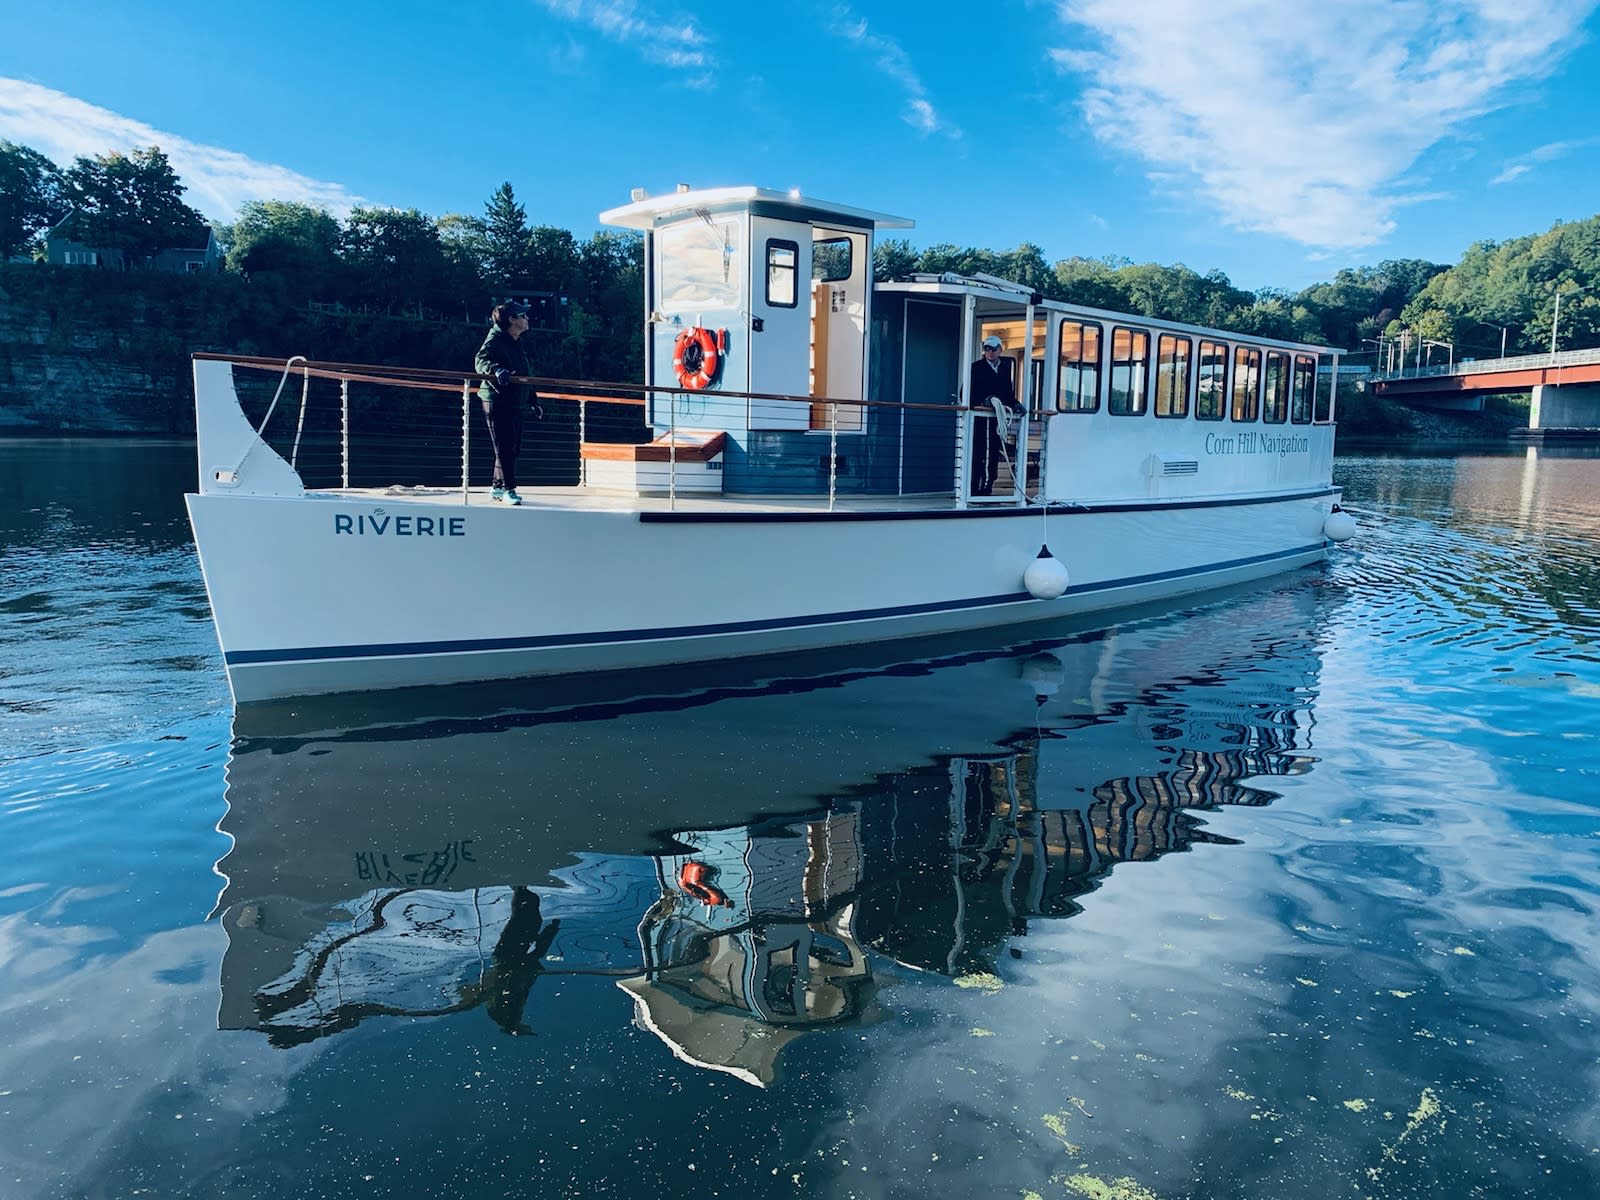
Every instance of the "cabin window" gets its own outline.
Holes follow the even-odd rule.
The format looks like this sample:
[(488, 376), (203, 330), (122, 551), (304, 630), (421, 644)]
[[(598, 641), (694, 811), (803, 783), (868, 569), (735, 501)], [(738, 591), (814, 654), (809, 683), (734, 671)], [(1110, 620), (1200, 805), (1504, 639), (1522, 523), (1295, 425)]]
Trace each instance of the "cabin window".
[(1196, 418), (1204, 420), (1222, 420), (1226, 410), (1226, 388), (1227, 350), (1226, 344), (1202, 340), (1199, 347), (1198, 378), (1196, 398)]
[(1099, 407), (1100, 364), (1102, 329), (1098, 324), (1062, 320), (1060, 324), (1060, 342), (1056, 407), (1060, 412), (1095, 412)]
[[(1332, 420), (1333, 410), (1333, 401), (1334, 379), (1330, 378), (1327, 388), (1314, 391), (1313, 410), (1315, 422), (1324, 423)], [(1337, 367), (1337, 360), (1334, 360), (1334, 366)]]
[(1261, 361), (1261, 350), (1240, 346), (1235, 348), (1234, 357), (1232, 403), (1232, 419), (1236, 422), (1255, 422), (1258, 416)]
[(849, 279), (853, 272), (851, 239), (845, 237), (816, 240), (813, 245), (812, 275), (813, 281), (834, 282)]
[(1114, 326), (1109, 387), (1108, 410), (1115, 415), (1141, 415), (1145, 412), (1150, 352), (1150, 334), (1145, 331)]
[(1155, 413), (1157, 417), (1183, 417), (1187, 415), (1192, 349), (1192, 339), (1162, 333), (1157, 339), (1157, 363)]
[(699, 219), (662, 228), (656, 234), (659, 268), (660, 307), (663, 312), (680, 313), (740, 307), (741, 293), (740, 281), (743, 273), (742, 234), (738, 225), (732, 220), (706, 222)]
[(1281, 423), (1286, 420), (1288, 413), (1288, 398), (1290, 382), (1288, 355), (1270, 351), (1267, 355), (1264, 377), (1263, 422)]
[(1293, 423), (1301, 424), (1310, 423), (1312, 418), (1316, 376), (1316, 360), (1313, 356), (1301, 355), (1294, 359), (1293, 384), (1290, 403), (1290, 418)]
[(766, 242), (766, 304), (771, 307), (796, 307), (798, 303), (797, 275), (798, 271), (798, 242), (770, 239)]

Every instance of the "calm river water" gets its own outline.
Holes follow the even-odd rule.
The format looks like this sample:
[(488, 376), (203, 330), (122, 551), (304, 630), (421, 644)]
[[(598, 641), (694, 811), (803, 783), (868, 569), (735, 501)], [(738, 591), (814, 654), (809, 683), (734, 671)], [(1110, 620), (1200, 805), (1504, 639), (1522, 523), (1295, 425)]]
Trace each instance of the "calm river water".
[(194, 473), (190, 446), (115, 442), (0, 442), (0, 1197), (40, 1197), (1155, 1197), (1591, 1198), (1600, 1194), (1600, 788), (1600, 457), (1552, 450), (1340, 458), (1337, 471), (1363, 532), (1325, 567), (1110, 627), (1017, 645), (904, 646), (740, 674), (657, 680), (644, 700), (517, 685), (232, 712), (180, 501)]

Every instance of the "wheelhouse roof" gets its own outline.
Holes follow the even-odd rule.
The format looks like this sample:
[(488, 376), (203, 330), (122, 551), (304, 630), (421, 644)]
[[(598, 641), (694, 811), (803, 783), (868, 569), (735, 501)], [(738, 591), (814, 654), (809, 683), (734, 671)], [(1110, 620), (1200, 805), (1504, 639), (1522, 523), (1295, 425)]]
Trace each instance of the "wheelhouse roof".
[(768, 210), (783, 210), (800, 219), (833, 219), (845, 224), (882, 229), (911, 229), (916, 223), (911, 219), (862, 209), (804, 196), (797, 190), (779, 191), (750, 186), (737, 186), (672, 192), (645, 198), (602, 212), (598, 219), (605, 224), (648, 231), (676, 217), (692, 215), (698, 210), (713, 212), (758, 207)]

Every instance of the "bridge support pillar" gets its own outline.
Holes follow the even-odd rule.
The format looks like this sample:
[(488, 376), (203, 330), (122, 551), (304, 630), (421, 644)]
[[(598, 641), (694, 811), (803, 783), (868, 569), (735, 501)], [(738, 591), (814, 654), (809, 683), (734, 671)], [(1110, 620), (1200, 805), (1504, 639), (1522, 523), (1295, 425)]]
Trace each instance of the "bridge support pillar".
[(1600, 383), (1576, 383), (1572, 384), (1536, 384), (1532, 390), (1529, 429), (1576, 428), (1600, 428)]

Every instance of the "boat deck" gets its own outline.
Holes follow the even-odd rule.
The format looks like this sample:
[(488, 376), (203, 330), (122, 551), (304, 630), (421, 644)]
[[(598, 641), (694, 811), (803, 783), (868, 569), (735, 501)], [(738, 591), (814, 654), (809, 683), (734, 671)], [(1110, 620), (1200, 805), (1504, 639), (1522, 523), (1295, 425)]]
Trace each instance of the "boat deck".
[[(784, 513), (789, 512), (939, 512), (956, 510), (957, 505), (950, 495), (893, 496), (889, 495), (835, 497), (831, 504), (827, 496), (764, 496), (681, 494), (674, 498), (663, 495), (643, 495), (575, 486), (553, 487), (518, 487), (524, 503), (519, 507), (493, 501), (488, 487), (472, 487), (464, 499), (461, 488), (392, 485), (388, 487), (307, 489), (306, 497), (314, 499), (453, 504), (471, 508), (488, 507), (510, 511), (572, 510), (626, 512)], [(974, 500), (968, 508), (1010, 509), (1028, 506), (1009, 497)]]

